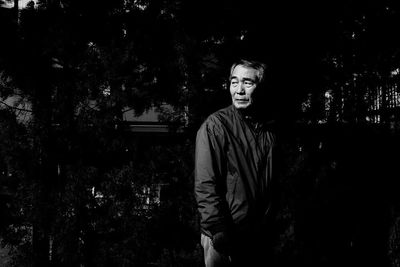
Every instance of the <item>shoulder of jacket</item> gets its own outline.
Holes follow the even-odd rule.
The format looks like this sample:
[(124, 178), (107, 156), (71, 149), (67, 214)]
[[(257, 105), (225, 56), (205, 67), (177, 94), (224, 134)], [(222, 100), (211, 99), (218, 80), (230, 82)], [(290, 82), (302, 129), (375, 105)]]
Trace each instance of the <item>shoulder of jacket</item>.
[(212, 128), (216, 128), (220, 129), (222, 125), (229, 121), (231, 118), (233, 112), (231, 106), (229, 106), (224, 108), (223, 108), (209, 115), (203, 123), (202, 127)]

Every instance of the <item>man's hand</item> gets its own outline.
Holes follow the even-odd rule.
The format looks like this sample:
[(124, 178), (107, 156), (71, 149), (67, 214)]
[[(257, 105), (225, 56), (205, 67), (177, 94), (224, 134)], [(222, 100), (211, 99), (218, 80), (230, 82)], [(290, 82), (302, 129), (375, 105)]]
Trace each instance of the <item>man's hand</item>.
[(213, 248), (220, 253), (225, 254), (229, 254), (231, 249), (231, 241), (228, 234), (225, 232), (219, 232), (215, 234), (214, 234), (211, 239)]

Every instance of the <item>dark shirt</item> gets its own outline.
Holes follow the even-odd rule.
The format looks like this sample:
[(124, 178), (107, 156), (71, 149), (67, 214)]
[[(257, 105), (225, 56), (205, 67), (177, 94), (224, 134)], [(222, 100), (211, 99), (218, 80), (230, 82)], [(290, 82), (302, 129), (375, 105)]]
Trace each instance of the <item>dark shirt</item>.
[(246, 116), (232, 105), (216, 112), (208, 117), (198, 131), (196, 140), (195, 169), (195, 193), (199, 212), (201, 216), (200, 221), (202, 232), (209, 236), (221, 231), (226, 231), (228, 227), (252, 227), (256, 224), (261, 222), (267, 217), (271, 204), (272, 153), (275, 142), (275, 137), (268, 124), (256, 120), (250, 116)]

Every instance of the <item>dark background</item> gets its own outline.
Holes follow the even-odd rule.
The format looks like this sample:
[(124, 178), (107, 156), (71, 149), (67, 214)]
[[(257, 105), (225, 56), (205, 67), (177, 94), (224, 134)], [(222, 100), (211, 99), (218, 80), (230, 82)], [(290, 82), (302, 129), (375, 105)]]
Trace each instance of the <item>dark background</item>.
[[(199, 242), (198, 220), (193, 193), (193, 161), (195, 133), (202, 121), (212, 112), (229, 104), (230, 99), (226, 85), (230, 65), (236, 58), (247, 57), (265, 61), (269, 67), (269, 95), (265, 100), (266, 112), (272, 112), (277, 122), (283, 155), (279, 181), (280, 200), (274, 242), (274, 260), (277, 266), (400, 266), (398, 176), (397, 171), (399, 142), (400, 4), (395, 1), (302, 1), (272, 3), (259, 1), (117, 0), (113, 1), (41, 0), (23, 7), (19, 1), (3, 1), (0, 13), (0, 213), (1, 266), (203, 266), (202, 252)], [(133, 110), (137, 116), (154, 109), (161, 114), (158, 125), (169, 125), (168, 133), (136, 132), (136, 125), (123, 119), (127, 109)]]

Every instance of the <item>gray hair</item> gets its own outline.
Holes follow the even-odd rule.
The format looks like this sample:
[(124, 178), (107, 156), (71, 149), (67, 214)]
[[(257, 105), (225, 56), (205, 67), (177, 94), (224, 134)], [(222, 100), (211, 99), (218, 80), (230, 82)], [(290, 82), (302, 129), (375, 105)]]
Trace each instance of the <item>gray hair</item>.
[(256, 76), (257, 78), (257, 83), (261, 83), (264, 82), (266, 74), (265, 76), (265, 73), (267, 68), (266, 64), (265, 64), (261, 62), (252, 60), (241, 59), (234, 63), (233, 63), (231, 67), (229, 79), (233, 78), (232, 77), (232, 74), (236, 66), (242, 66), (246, 68), (251, 68), (256, 70), (257, 72)]

